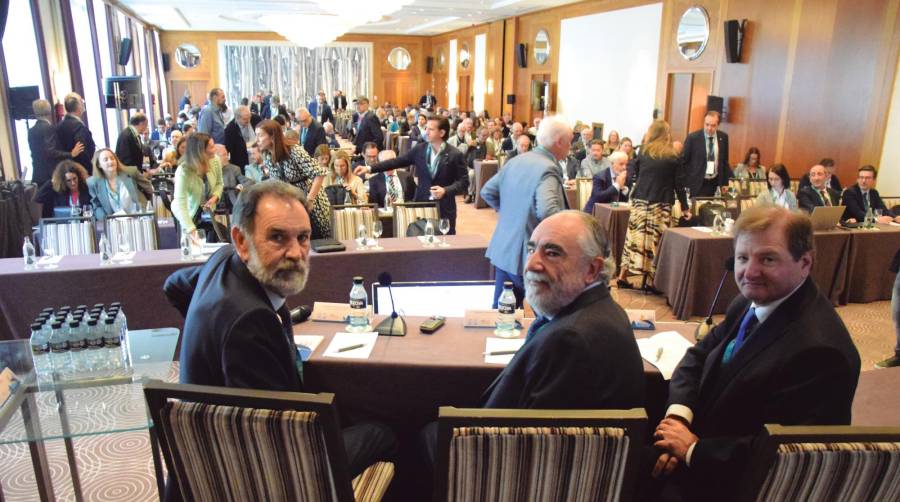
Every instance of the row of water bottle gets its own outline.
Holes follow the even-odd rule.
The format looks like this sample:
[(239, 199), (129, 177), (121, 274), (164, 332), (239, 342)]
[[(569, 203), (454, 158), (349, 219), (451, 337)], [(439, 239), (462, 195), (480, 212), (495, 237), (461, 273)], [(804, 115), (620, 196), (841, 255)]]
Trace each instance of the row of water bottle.
[(30, 326), (31, 332), (30, 343), (36, 376), (39, 383), (127, 376), (133, 373), (128, 341), (127, 318), (117, 301), (105, 309), (103, 304), (97, 304), (88, 310), (87, 306), (78, 306), (74, 310), (67, 306), (54, 310), (48, 307), (41, 312)]

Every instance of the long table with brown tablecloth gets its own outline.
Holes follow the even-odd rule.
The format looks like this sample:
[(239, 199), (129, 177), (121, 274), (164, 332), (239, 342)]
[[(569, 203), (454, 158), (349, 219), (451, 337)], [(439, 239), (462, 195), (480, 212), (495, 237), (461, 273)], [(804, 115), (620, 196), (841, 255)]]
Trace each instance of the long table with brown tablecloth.
[[(733, 238), (729, 235), (716, 235), (698, 230), (693, 227), (667, 229), (661, 239), (656, 260), (656, 274), (654, 286), (666, 296), (675, 316), (679, 319), (687, 319), (693, 316), (705, 316), (714, 298), (727, 258), (733, 255)], [(822, 293), (836, 304), (845, 288), (847, 279), (847, 257), (849, 253), (851, 234), (846, 231), (815, 232), (814, 238), (816, 253), (811, 275)], [(739, 293), (733, 275), (729, 273), (724, 282), (720, 296), (712, 312), (720, 315), (725, 312), (729, 303)]]
[(593, 210), (593, 214), (607, 234), (612, 252), (615, 258), (617, 266), (621, 263), (621, 259), (625, 243), (628, 224), (628, 220), (630, 215), (630, 204), (619, 204), (615, 206), (607, 203), (595, 203)]
[(846, 271), (846, 285), (839, 298), (841, 304), (854, 303), (865, 303), (881, 300), (887, 300), (891, 298), (895, 274), (889, 271), (889, 267), (895, 255), (900, 248), (900, 226), (890, 225), (877, 225), (875, 230), (857, 229), (850, 230), (851, 238)]
[[(22, 258), (0, 259), (0, 340), (28, 337), (28, 325), (43, 307), (69, 305), (121, 302), (128, 317), (129, 328), (182, 327), (181, 315), (169, 305), (162, 290), (166, 278), (177, 269), (200, 263), (181, 261), (178, 249), (136, 253), (131, 264), (99, 266), (99, 255), (69, 256), (63, 258), (57, 269), (24, 271)], [(376, 280), (379, 273), (389, 271), (394, 281), (409, 281), (486, 280), (491, 278), (490, 264), (484, 256), (488, 244), (483, 237), (471, 235), (447, 236), (450, 247), (424, 248), (417, 238), (380, 239), (384, 251), (356, 250), (355, 241), (343, 241), (348, 251), (324, 254), (311, 253), (310, 276), (304, 292), (288, 299), (288, 305), (292, 307), (317, 301), (346, 302), (354, 275), (363, 275), (367, 284)]]

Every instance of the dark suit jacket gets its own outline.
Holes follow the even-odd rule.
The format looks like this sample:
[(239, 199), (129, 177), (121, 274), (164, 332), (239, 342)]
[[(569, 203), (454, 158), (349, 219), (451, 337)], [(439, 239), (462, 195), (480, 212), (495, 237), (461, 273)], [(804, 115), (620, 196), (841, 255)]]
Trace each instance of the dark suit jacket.
[[(432, 96), (422, 95), (419, 101), (419, 107), (421, 108), (434, 109), (437, 105), (437, 99), (433, 94)], [(430, 103), (428, 102), (430, 97)]]
[[(799, 190), (797, 196), (799, 208), (809, 213), (811, 213), (815, 207), (824, 205), (818, 193), (810, 185)], [(840, 201), (840, 196), (838, 192), (830, 188), (826, 188), (832, 203), (835, 206), (839, 205)]]
[(800, 425), (837, 425), (850, 423), (852, 402), (860, 372), (860, 358), (847, 330), (828, 299), (821, 295), (810, 277), (803, 285), (752, 331), (745, 344), (726, 366), (721, 363), (723, 353), (728, 343), (734, 338), (751, 301), (739, 295), (730, 305), (725, 320), (685, 354), (670, 382), (669, 403), (687, 405), (695, 415), (690, 429), (700, 438), (693, 451), (690, 465), (683, 480), (688, 500), (732, 500), (754, 436), (759, 434), (765, 424)]
[[(321, 119), (320, 124), (324, 124), (326, 122), (331, 122), (333, 125), (335, 122), (334, 116), (331, 108), (326, 101), (323, 105), (323, 109), (321, 113)], [(308, 105), (308, 110), (315, 121), (318, 113), (318, 102), (314, 100)]]
[[(845, 206), (845, 211), (842, 218), (844, 219), (855, 218), (859, 223), (864, 220), (866, 212), (862, 192), (858, 184), (855, 184), (845, 189), (841, 197), (841, 204)], [(890, 208), (887, 208), (876, 189), (873, 188), (869, 190), (869, 200), (870, 208), (874, 210), (879, 209), (883, 210), (883, 215), (894, 216)]]
[(74, 159), (86, 169), (89, 174), (92, 174), (92, 167), (91, 162), (96, 149), (91, 132), (80, 120), (68, 115), (57, 125), (56, 131), (57, 143), (58, 148), (64, 151), (71, 151), (74, 147), (76, 143), (80, 141), (84, 146), (84, 151)]
[(482, 406), (487, 408), (600, 409), (627, 409), (644, 406), (644, 377), (642, 361), (626, 312), (613, 301), (606, 286), (600, 285), (584, 292), (547, 324), (531, 336), (482, 396)]
[(346, 96), (340, 95), (342, 96), (334, 97), (332, 99), (332, 105), (335, 110), (346, 110), (347, 106), (347, 100)]
[(425, 202), (429, 201), (431, 186), (442, 186), (445, 190), (445, 196), (437, 201), (440, 217), (449, 219), (451, 226), (450, 234), (455, 234), (456, 214), (456, 195), (465, 194), (468, 186), (468, 174), (463, 154), (450, 144), (446, 144), (439, 158), (436, 173), (433, 179), (429, 171), (426, 152), (431, 147), (429, 143), (421, 142), (402, 156), (372, 166), (371, 172), (376, 173), (400, 167), (414, 166), (415, 174), (418, 179), (418, 185), (413, 199), (418, 202)]
[(263, 287), (252, 275), (231, 246), (227, 246), (216, 252), (204, 265), (177, 270), (165, 281), (164, 290), (170, 303), (185, 316), (180, 359), (180, 382), (192, 384), (297, 392), (304, 390), (296, 366), (297, 351), (292, 338), (271, 304)]
[[(828, 183), (829, 187), (839, 193), (843, 192), (842, 191), (842, 187), (839, 181), (836, 176), (831, 176)], [(798, 193), (801, 188), (812, 186), (811, 184), (808, 173), (805, 173), (800, 179), (798, 186)]]
[[(582, 211), (593, 214), (593, 208), (595, 203), (628, 202), (628, 195), (622, 194), (613, 184), (611, 168), (607, 168), (592, 177), (592, 193)], [(630, 191), (632, 177), (632, 173), (630, 169), (626, 167), (626, 180), (625, 185)]]
[[(698, 195), (705, 177), (707, 157), (705, 135), (703, 129), (689, 133), (684, 142), (684, 147), (682, 155), (687, 175), (686, 188), (690, 188), (692, 196)], [(717, 170), (717, 182), (719, 186), (726, 186), (731, 176), (731, 170), (729, 166), (729, 142), (728, 135), (720, 130), (716, 132), (718, 145)]]
[(70, 151), (66, 151), (59, 148), (56, 136), (56, 127), (45, 120), (39, 120), (28, 130), (28, 142), (31, 153), (33, 169), (32, 181), (39, 187), (51, 179), (54, 169), (60, 161), (71, 158)]
[[(34, 199), (42, 204), (42, 216), (48, 218), (54, 217), (54, 207), (62, 207), (66, 208), (70, 207), (69, 191), (57, 192), (53, 189), (52, 182), (48, 180), (41, 185)], [(85, 182), (79, 189), (79, 206), (82, 207), (91, 204), (91, 195), (88, 187)]]
[(249, 157), (247, 149), (247, 145), (242, 135), (239, 124), (235, 120), (231, 120), (225, 127), (224, 133), (225, 139), (224, 145), (230, 156), (230, 162), (242, 168), (249, 164)]
[(126, 165), (135, 167), (139, 170), (143, 170), (143, 162), (144, 154), (142, 144), (138, 138), (131, 129), (127, 127), (120, 132), (116, 142), (115, 152), (117, 157)]
[(259, 104), (255, 102), (250, 102), (249, 107), (251, 114), (257, 114), (257, 116), (260, 112), (260, 106)]
[[(379, 208), (383, 208), (385, 197), (387, 192), (385, 176), (382, 172), (373, 176), (369, 180), (369, 202), (377, 204)], [(415, 196), (415, 191), (411, 188), (415, 185), (410, 185), (410, 174), (403, 170), (396, 170), (395, 172), (400, 182), (403, 192), (404, 201), (412, 201)]]
[(375, 113), (370, 110), (366, 112), (358, 127), (354, 143), (356, 147), (356, 153), (363, 154), (363, 145), (367, 142), (374, 142), (378, 147), (379, 151), (384, 149), (384, 135), (379, 121)]
[(311, 121), (307, 131), (305, 140), (303, 143), (303, 147), (310, 156), (313, 156), (316, 149), (319, 145), (326, 144), (325, 131), (321, 124), (319, 124), (314, 117)]

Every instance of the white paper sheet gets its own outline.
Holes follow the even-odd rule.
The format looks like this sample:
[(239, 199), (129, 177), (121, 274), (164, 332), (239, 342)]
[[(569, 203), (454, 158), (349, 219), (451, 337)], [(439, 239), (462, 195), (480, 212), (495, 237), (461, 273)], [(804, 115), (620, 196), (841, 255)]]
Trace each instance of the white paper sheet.
[(515, 354), (493, 355), (489, 354), (493, 352), (506, 351), (518, 351), (525, 342), (525, 337), (515, 338), (495, 338), (491, 337), (486, 339), (485, 350), (485, 363), (492, 364), (501, 364), (505, 365), (509, 363)]
[(324, 336), (318, 335), (294, 335), (294, 342), (299, 346), (301, 345), (309, 348), (313, 353), (325, 337)]
[(689, 341), (675, 331), (665, 331), (656, 334), (649, 338), (637, 339), (637, 343), (642, 357), (657, 368), (663, 376), (664, 380), (670, 380), (675, 368), (679, 364), (685, 353), (692, 345)]
[(702, 226), (698, 226), (694, 227), (691, 227), (695, 230), (706, 233), (712, 233), (713, 231), (714, 230), (710, 227)]
[[(368, 359), (373, 349), (378, 336), (376, 332), (358, 333), (337, 332), (330, 342), (323, 355), (327, 357), (331, 357), (355, 359)], [(357, 348), (340, 352), (339, 349), (353, 346), (362, 344), (362, 347)]]
[(135, 256), (135, 251), (131, 251), (126, 253), (124, 252), (117, 252), (112, 256), (111, 260), (115, 262), (119, 262), (132, 261)]
[(52, 256), (44, 256), (38, 259), (37, 264), (39, 266), (58, 265), (63, 257), (62, 255), (56, 255)]

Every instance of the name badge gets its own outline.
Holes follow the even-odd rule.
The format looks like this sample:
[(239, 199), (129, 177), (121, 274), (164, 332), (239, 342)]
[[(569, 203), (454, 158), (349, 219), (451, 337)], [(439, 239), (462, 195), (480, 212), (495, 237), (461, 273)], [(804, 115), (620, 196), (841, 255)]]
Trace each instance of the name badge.
[(716, 167), (715, 165), (715, 161), (707, 161), (706, 174), (707, 176), (711, 176), (715, 174)]

